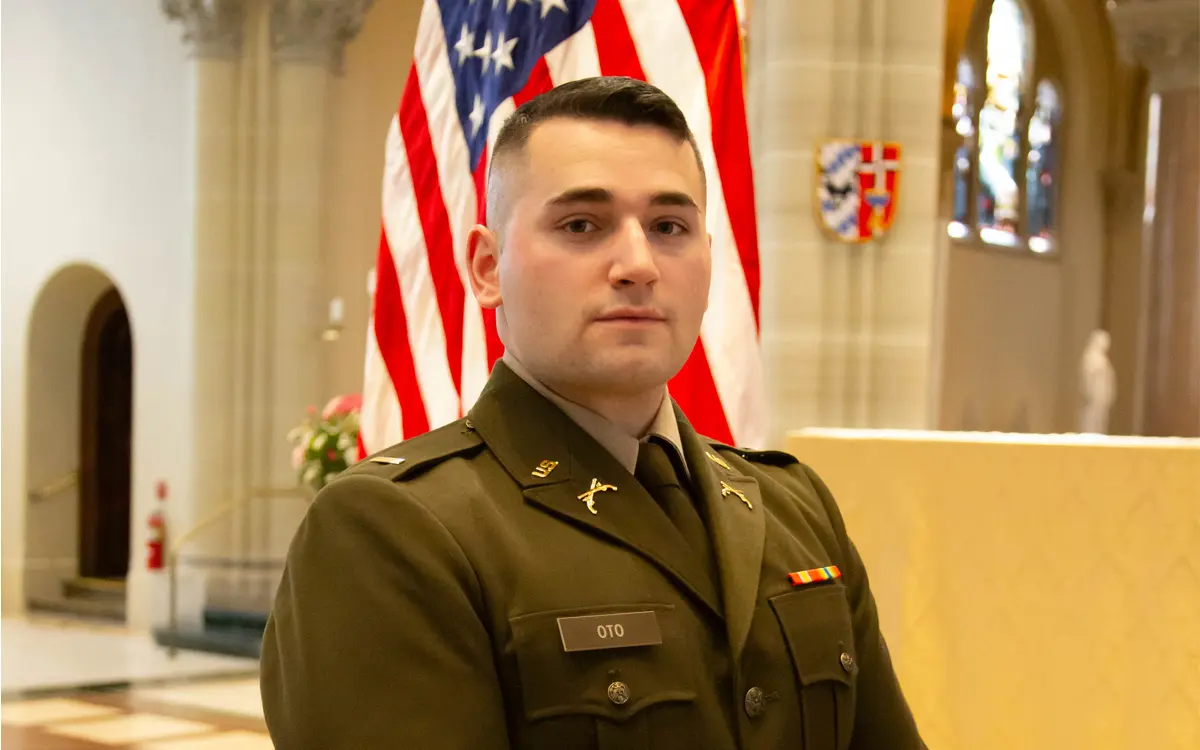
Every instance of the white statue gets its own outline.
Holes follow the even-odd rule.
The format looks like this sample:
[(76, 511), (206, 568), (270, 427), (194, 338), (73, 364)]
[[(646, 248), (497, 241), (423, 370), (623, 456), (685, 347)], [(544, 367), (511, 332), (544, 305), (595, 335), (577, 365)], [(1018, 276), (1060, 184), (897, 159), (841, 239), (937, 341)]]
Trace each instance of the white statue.
[(1083, 400), (1080, 416), (1079, 432), (1086, 433), (1107, 434), (1110, 410), (1115, 399), (1116, 391), (1116, 382), (1115, 371), (1108, 357), (1110, 334), (1100, 329), (1092, 332), (1082, 358), (1080, 368), (1080, 382)]

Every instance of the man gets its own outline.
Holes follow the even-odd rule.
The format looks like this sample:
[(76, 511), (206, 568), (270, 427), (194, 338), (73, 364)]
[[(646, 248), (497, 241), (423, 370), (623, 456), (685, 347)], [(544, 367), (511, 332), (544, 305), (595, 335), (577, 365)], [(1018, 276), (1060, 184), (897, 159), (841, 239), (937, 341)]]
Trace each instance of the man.
[(710, 282), (710, 241), (705, 232), (705, 177), (694, 140), (675, 102), (647, 83), (610, 77), (565, 84), (519, 108), (496, 137), (488, 191), (488, 226), (473, 229), (468, 263), (472, 289), (483, 307), (494, 310), (506, 352), (467, 418), (402, 443), (345, 473), (317, 498), (293, 543), (262, 651), (262, 687), (266, 721), (279, 748), (459, 750), (680, 750), (761, 748), (906, 750), (923, 746), (894, 675), (863, 567), (827, 489), (789, 454), (734, 449), (699, 437), (667, 395), (665, 384), (681, 368), (697, 341)]

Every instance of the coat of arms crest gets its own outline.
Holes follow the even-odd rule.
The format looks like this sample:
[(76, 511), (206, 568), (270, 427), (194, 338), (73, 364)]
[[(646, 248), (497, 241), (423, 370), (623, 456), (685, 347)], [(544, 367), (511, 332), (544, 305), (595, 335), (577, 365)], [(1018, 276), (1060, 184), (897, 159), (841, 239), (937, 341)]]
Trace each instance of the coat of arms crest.
[(881, 239), (891, 227), (895, 217), (901, 150), (900, 144), (847, 140), (831, 140), (821, 143), (817, 161), (817, 215), (823, 230), (834, 238), (847, 243), (861, 243)]

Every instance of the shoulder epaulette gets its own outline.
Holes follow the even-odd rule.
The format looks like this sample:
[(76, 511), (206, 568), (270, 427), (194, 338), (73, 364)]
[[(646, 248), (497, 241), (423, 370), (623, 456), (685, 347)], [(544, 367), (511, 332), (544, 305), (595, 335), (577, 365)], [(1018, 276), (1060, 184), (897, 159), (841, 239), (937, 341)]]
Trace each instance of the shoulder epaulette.
[(798, 459), (791, 454), (784, 451), (751, 449), (730, 446), (719, 441), (708, 439), (709, 444), (714, 448), (731, 452), (740, 457), (751, 462), (779, 466), (785, 466), (799, 463)]
[(377, 476), (393, 481), (402, 481), (454, 456), (469, 452), (483, 445), (483, 441), (468, 420), (462, 419), (414, 437), (369, 456), (348, 469), (343, 475), (362, 474)]

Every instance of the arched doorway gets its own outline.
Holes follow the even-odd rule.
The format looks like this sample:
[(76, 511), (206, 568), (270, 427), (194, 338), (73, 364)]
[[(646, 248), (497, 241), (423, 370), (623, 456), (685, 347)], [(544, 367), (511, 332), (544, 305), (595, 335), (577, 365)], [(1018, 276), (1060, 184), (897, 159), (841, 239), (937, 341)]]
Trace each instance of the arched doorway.
[(130, 536), (131, 456), (133, 377), (132, 335), (124, 304), (118, 291), (111, 288), (92, 308), (85, 333), (81, 365), (79, 570), (81, 578), (113, 582), (122, 581), (128, 572)]
[(119, 620), (126, 619), (125, 577), (129, 568), (133, 399), (133, 338), (130, 318), (114, 281), (100, 269), (88, 264), (72, 264), (62, 268), (45, 283), (36, 300), (29, 322), (25, 406), (26, 501), (24, 505), (24, 597), (28, 608)]

